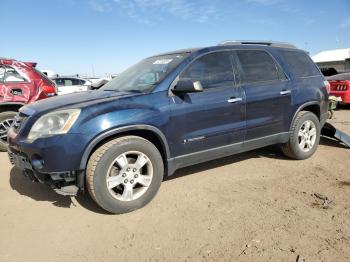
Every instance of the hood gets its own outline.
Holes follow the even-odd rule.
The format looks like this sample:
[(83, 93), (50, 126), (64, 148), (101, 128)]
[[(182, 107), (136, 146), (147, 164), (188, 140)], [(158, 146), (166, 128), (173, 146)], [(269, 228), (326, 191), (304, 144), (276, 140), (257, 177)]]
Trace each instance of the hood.
[(134, 93), (125, 92), (107, 91), (100, 90), (98, 91), (93, 91), (81, 92), (59, 96), (54, 97), (38, 101), (30, 105), (26, 105), (20, 109), (20, 112), (25, 114), (31, 116), (35, 114), (42, 114), (53, 111), (62, 109), (79, 108), (81, 109), (92, 105), (101, 103), (106, 102), (124, 97), (127, 97), (137, 95)]

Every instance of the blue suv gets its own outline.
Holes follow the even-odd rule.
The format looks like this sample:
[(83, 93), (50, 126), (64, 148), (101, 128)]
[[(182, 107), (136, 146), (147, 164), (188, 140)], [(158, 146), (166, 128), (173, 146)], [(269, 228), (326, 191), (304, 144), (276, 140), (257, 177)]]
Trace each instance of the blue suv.
[(305, 159), (313, 155), (319, 143), (320, 131), (326, 120), (328, 107), (327, 83), (317, 67), (306, 53), (289, 44), (272, 42), (227, 41), (217, 46), (171, 52), (150, 57), (131, 67), (99, 90), (54, 97), (22, 108), (8, 134), (8, 151), (11, 163), (23, 170), (24, 175), (35, 181), (46, 183), (58, 193), (65, 195), (75, 195), (86, 188), (99, 206), (112, 213), (125, 213), (146, 205), (156, 194), (164, 177), (172, 175), (179, 168), (274, 144), (280, 144), (284, 154), (293, 159)]

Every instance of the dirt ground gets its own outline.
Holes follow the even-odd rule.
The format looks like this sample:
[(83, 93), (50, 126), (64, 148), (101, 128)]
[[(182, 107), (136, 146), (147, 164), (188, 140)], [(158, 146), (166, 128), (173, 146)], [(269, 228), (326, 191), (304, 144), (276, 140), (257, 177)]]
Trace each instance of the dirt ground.
[[(24, 261), (29, 262), (52, 261), (232, 261), (304, 261), (350, 261), (350, 150), (332, 140), (322, 139), (318, 151), (311, 159), (304, 161), (293, 161), (283, 157), (277, 147), (270, 147), (195, 166), (178, 171), (175, 177), (164, 182), (156, 198), (145, 208), (123, 215), (111, 215), (98, 208), (91, 199), (82, 197), (71, 199), (57, 195), (44, 185), (29, 182), (18, 170), (12, 169), (5, 153), (0, 153), (0, 261)], [(333, 122), (337, 127), (350, 134), (350, 107), (336, 112)], [(328, 197), (326, 202), (320, 198)]]

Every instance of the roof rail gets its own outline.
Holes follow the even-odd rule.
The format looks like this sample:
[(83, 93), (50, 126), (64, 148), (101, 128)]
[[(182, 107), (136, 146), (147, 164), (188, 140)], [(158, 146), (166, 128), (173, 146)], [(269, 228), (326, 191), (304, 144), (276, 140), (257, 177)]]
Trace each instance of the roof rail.
[(271, 41), (264, 41), (240, 40), (229, 40), (219, 43), (219, 45), (262, 45), (276, 47), (291, 48), (296, 49), (296, 46), (292, 44), (288, 43)]

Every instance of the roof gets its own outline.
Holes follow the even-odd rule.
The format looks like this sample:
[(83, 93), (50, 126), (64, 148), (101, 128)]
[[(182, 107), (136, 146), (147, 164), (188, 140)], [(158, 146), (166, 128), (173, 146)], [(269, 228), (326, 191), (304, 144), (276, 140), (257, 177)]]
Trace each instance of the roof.
[(343, 61), (347, 59), (350, 59), (350, 48), (345, 48), (347, 49), (341, 49), (329, 50), (321, 52), (313, 56), (312, 58), (315, 63), (330, 62), (339, 61)]
[(253, 48), (270, 47), (281, 48), (294, 49), (298, 49), (293, 45), (289, 43), (280, 42), (272, 41), (263, 41), (241, 40), (228, 40), (223, 42), (222, 42), (215, 46), (209, 46), (205, 47), (193, 48), (179, 50), (163, 53), (151, 56), (151, 57), (155, 57), (163, 55), (171, 55), (183, 53), (193, 53), (197, 51), (204, 50), (208, 50), (210, 51), (224, 49), (226, 45), (227, 46), (232, 46), (242, 48), (242, 49), (247, 47), (248, 48), (255, 47)]
[(296, 46), (292, 44), (284, 42), (270, 41), (266, 41), (256, 40), (258, 41), (250, 40), (229, 40), (219, 43), (219, 45), (259, 45), (275, 47), (287, 48), (296, 49)]

